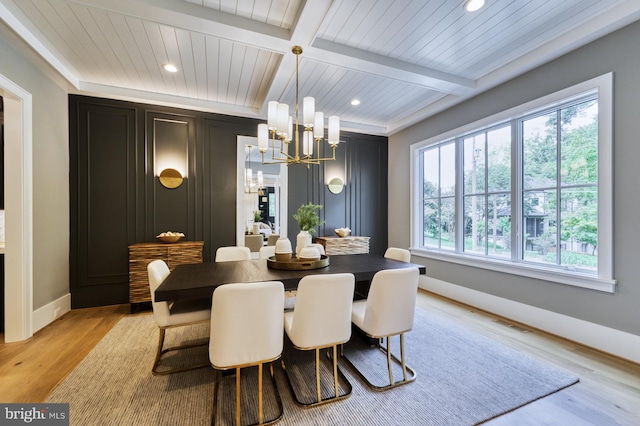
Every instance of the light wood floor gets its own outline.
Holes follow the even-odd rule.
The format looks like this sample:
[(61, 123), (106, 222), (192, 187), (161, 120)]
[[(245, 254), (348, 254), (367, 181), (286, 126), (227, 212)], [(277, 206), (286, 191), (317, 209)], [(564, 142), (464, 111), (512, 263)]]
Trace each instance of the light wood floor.
[[(492, 315), (420, 290), (418, 306), (436, 312), (462, 325), (578, 376), (580, 383), (488, 422), (491, 426), (514, 425), (553, 425), (572, 426), (587, 425), (600, 426), (621, 425), (625, 426), (640, 425), (640, 366)], [(42, 402), (55, 387), (91, 350), (118, 320), (129, 313), (129, 305), (73, 310), (40, 331), (27, 341), (5, 344), (4, 338), (0, 333), (0, 402)]]

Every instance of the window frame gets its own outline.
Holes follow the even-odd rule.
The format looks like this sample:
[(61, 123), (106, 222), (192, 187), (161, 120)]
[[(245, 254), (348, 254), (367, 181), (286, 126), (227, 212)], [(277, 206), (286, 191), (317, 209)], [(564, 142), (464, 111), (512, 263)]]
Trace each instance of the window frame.
[[(410, 183), (411, 229), (411, 249), (412, 255), (548, 281), (612, 293), (615, 292), (616, 281), (613, 276), (613, 73), (608, 73), (528, 102), (411, 145)], [(517, 261), (466, 253), (462, 250), (446, 251), (422, 246), (421, 234), (422, 230), (422, 183), (420, 179), (423, 165), (421, 158), (422, 150), (465, 137), (504, 123), (522, 118), (581, 98), (596, 92), (598, 98), (598, 268), (594, 274)], [(522, 155), (518, 148), (518, 126), (511, 126), (512, 137), (511, 202), (515, 207), (516, 220), (512, 214), (513, 244), (519, 240), (517, 234), (523, 233), (521, 215), (522, 175), (521, 171)], [(457, 152), (456, 189), (456, 201), (457, 242), (464, 238), (462, 226), (463, 211), (458, 210), (462, 207), (462, 155)], [(461, 149), (456, 140), (456, 150)]]

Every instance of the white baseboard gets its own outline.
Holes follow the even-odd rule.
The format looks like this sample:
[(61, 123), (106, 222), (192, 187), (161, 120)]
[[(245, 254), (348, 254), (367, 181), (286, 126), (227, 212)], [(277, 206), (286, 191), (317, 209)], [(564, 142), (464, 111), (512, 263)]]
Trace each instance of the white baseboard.
[(32, 321), (34, 334), (36, 332), (71, 310), (71, 295), (69, 293), (56, 300), (34, 311)]
[(640, 336), (571, 317), (478, 291), (454, 284), (421, 275), (419, 287), (423, 289), (466, 304), (527, 325), (564, 338), (640, 364)]

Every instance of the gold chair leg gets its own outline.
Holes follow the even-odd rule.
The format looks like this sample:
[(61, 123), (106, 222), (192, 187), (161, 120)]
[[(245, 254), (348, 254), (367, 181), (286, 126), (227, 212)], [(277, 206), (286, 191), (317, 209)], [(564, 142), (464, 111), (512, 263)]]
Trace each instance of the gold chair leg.
[(236, 370), (236, 425), (239, 426), (241, 425), (241, 406), (240, 408), (241, 400), (241, 390), (240, 367), (237, 367)]
[(261, 362), (258, 366), (258, 394), (259, 416), (259, 423), (261, 426), (264, 422), (263, 415), (263, 382), (262, 384), (263, 376), (262, 378), (263, 372), (263, 365)]
[[(333, 358), (332, 371), (333, 375), (335, 395), (322, 400), (320, 372), (320, 350), (325, 348), (314, 348), (315, 352), (315, 361), (316, 401), (312, 402), (303, 402), (299, 399), (293, 384), (291, 377), (283, 359), (281, 360), (281, 364), (286, 376), (289, 388), (294, 396), (296, 403), (302, 406), (309, 407), (323, 404), (346, 398), (350, 396), (352, 391), (352, 386), (346, 377), (338, 367), (337, 362), (337, 345), (333, 345), (333, 357), (332, 357), (327, 350), (327, 358)], [(340, 395), (340, 379), (344, 384), (345, 395)]]
[(162, 327), (159, 330), (159, 338), (158, 347), (153, 367), (152, 368), (152, 374), (157, 375), (166, 375), (210, 366), (210, 363), (197, 364), (197, 365), (186, 367), (163, 371), (158, 371), (158, 367), (160, 363), (162, 356), (166, 353), (178, 350), (192, 348), (202, 346), (208, 346), (210, 342), (182, 345), (164, 349), (163, 346), (165, 338), (166, 328)]
[[(349, 359), (345, 354), (343, 357), (351, 367), (368, 385), (373, 390), (381, 391), (409, 383), (413, 382), (417, 376), (416, 372), (406, 365), (404, 350), (404, 333), (400, 333), (400, 348), (401, 358), (400, 360), (392, 354), (390, 340), (391, 336), (385, 336), (387, 340), (386, 348), (383, 346), (384, 338), (369, 336), (378, 339), (379, 343), (377, 349), (386, 354), (387, 361), (389, 384), (387, 385), (380, 386), (373, 384)], [(395, 382), (393, 378), (392, 366), (392, 361), (401, 367), (403, 371), (403, 379)]]
[[(258, 365), (258, 407), (259, 411), (258, 416), (258, 423), (255, 423), (251, 426), (264, 425), (271, 425), (281, 420), (284, 412), (283, 405), (275, 379), (273, 367), (273, 362), (269, 362), (270, 370), (271, 384), (274, 391), (274, 395), (278, 408), (278, 415), (273, 419), (265, 422), (264, 417), (264, 403), (263, 376), (264, 372), (263, 367), (264, 363), (253, 364), (252, 366)], [(235, 423), (237, 426), (241, 426), (241, 369), (248, 366), (246, 365), (242, 367), (235, 367), (236, 404)], [(217, 404), (220, 382), (223, 380), (221, 371), (216, 369), (216, 381), (214, 393), (214, 406), (212, 412), (211, 426), (215, 425), (217, 412)]]
[(160, 374), (156, 371), (162, 354), (162, 349), (164, 341), (165, 335), (166, 330), (163, 328), (159, 328), (159, 339), (157, 351), (154, 363), (152, 370), (152, 373), (156, 374)]
[(322, 399), (321, 396), (320, 375), (320, 368), (319, 361), (320, 363), (319, 352), (319, 348), (315, 348), (315, 364), (316, 380), (317, 400), (319, 403)]
[(338, 375), (337, 364), (337, 347), (335, 344), (333, 347), (333, 368), (334, 384), (335, 396), (338, 397), (339, 395)]
[(393, 376), (391, 360), (391, 345), (390, 336), (387, 336), (387, 346), (386, 350), (387, 354), (387, 361), (389, 378), (389, 382), (392, 384), (394, 383)]
[[(333, 345), (333, 358), (332, 362), (333, 372), (334, 386), (335, 398), (339, 398), (338, 368), (337, 367), (337, 345)], [(320, 359), (319, 354), (319, 350), (320, 349), (316, 348), (316, 377), (317, 399), (319, 402), (322, 401), (320, 380), (319, 365)]]
[(403, 373), (403, 380), (407, 382), (407, 369), (405, 361), (404, 346), (404, 333), (400, 333), (400, 343), (401, 361)]

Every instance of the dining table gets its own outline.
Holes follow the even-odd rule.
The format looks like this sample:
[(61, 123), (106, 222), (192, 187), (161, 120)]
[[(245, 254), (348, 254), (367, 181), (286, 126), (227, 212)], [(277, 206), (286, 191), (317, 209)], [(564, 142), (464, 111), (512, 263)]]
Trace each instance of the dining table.
[(282, 281), (286, 291), (295, 291), (300, 280), (307, 275), (347, 273), (354, 274), (356, 283), (370, 282), (377, 271), (389, 269), (410, 268), (418, 268), (421, 274), (426, 274), (425, 266), (386, 258), (382, 255), (372, 254), (329, 255), (329, 264), (321, 268), (302, 270), (288, 270), (269, 267), (268, 260), (262, 259), (222, 262), (210, 262), (194, 264), (183, 264), (176, 266), (173, 270), (155, 291), (155, 301), (172, 301), (190, 299), (211, 298), (215, 289), (221, 285), (233, 283), (247, 283), (265, 281)]

